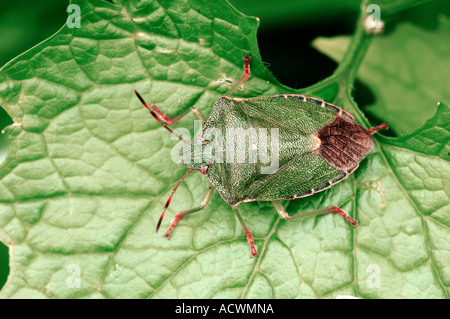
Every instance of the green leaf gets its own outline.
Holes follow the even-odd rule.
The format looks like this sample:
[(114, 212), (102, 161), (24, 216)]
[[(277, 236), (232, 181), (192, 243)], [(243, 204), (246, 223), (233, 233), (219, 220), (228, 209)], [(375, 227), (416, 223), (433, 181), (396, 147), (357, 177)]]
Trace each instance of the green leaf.
[[(414, 133), (397, 139), (383, 137), (379, 139), (380, 153), (370, 159), (370, 168), (361, 174), (361, 183), (368, 191), (362, 192), (358, 200), (360, 213), (361, 228), (356, 239), (361, 258), (357, 258), (357, 269), (361, 269), (361, 278), (364, 278), (363, 272), (372, 264), (377, 264), (381, 270), (381, 284), (379, 290), (371, 290), (361, 285), (360, 293), (368, 297), (378, 298), (383, 297), (396, 298), (400, 297), (407, 298), (413, 296), (426, 298), (433, 297), (448, 297), (448, 288), (450, 281), (448, 265), (450, 246), (446, 239), (449, 235), (450, 165), (449, 161), (450, 139), (450, 106), (441, 103), (435, 116)], [(402, 292), (395, 287), (404, 287)]]
[[(450, 63), (449, 56), (442, 53), (450, 51), (450, 44), (447, 40), (450, 36), (450, 17), (441, 11), (443, 3), (441, 1), (441, 6), (437, 6), (431, 11), (420, 7), (409, 13), (409, 16), (420, 15), (419, 23), (413, 23), (416, 19), (405, 19), (396, 24), (395, 29), (385, 35), (375, 38), (372, 45), (369, 49), (358, 74), (358, 78), (366, 84), (373, 92), (376, 100), (368, 106), (368, 112), (377, 118), (389, 123), (391, 129), (399, 135), (411, 132), (418, 128), (429, 118), (434, 114), (435, 110), (431, 105), (439, 101), (450, 101), (450, 94), (447, 85), (450, 81), (450, 75), (447, 67)], [(332, 38), (319, 38), (315, 40), (313, 45), (319, 50), (337, 61), (341, 61), (345, 52), (351, 40), (349, 36), (339, 36)], [(437, 24), (433, 28), (429, 29), (423, 27), (430, 23)]]
[(380, 7), (381, 11), (385, 14), (389, 14), (390, 15), (406, 9), (408, 9), (428, 2), (431, 0), (375, 0), (368, 0), (364, 2), (367, 6), (374, 4)]
[[(170, 161), (172, 147), (177, 144), (146, 111), (133, 94), (134, 89), (171, 116), (197, 106), (208, 116), (214, 103), (242, 74), (242, 54), (252, 54), (251, 78), (238, 93), (244, 97), (296, 91), (280, 85), (262, 64), (256, 41), (257, 19), (244, 16), (222, 1), (142, 1), (135, 5), (125, 1), (110, 2), (78, 0), (82, 14), (81, 29), (62, 28), (57, 34), (13, 60), (0, 70), (0, 103), (17, 123), (4, 129), (10, 146), (9, 156), (0, 168), (0, 239), (10, 247), (11, 273), (1, 293), (1, 297), (88, 298), (318, 298), (348, 295), (371, 298), (394, 297), (447, 297), (450, 283), (448, 232), (448, 171), (448, 106), (441, 102), (437, 114), (419, 130), (408, 136), (396, 139), (377, 137), (374, 150), (353, 175), (329, 190), (304, 199), (284, 202), (290, 214), (338, 205), (361, 222), (354, 230), (340, 216), (331, 215), (292, 221), (280, 220), (270, 203), (260, 202), (239, 205), (243, 216), (251, 230), (260, 255), (250, 259), (250, 249), (232, 210), (216, 193), (207, 209), (180, 220), (169, 241), (154, 232), (161, 211), (176, 182), (187, 169)], [(300, 91), (343, 105), (366, 127), (369, 123), (351, 98), (351, 90), (357, 70), (371, 41), (359, 22), (354, 38), (337, 71), (325, 81)], [(167, 213), (170, 218), (179, 210), (198, 206), (209, 184), (202, 174), (191, 174), (180, 187)], [(175, 126), (193, 128), (193, 117), (189, 115)], [(164, 220), (162, 227), (168, 227), (170, 221)]]

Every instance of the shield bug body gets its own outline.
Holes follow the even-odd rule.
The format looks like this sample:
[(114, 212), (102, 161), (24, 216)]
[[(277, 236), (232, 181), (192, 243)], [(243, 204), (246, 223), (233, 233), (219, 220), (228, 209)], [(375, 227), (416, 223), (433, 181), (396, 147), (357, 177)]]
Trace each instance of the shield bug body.
[(241, 225), (251, 247), (252, 255), (256, 257), (257, 253), (251, 233), (238, 210), (239, 203), (254, 201), (271, 201), (281, 218), (290, 219), (314, 216), (330, 213), (338, 213), (354, 226), (358, 223), (337, 206), (290, 216), (279, 201), (305, 197), (326, 189), (348, 177), (359, 166), (359, 162), (369, 153), (373, 146), (372, 134), (381, 129), (388, 128), (385, 124), (366, 130), (356, 123), (353, 116), (339, 107), (318, 99), (301, 95), (287, 94), (249, 98), (230, 98), (231, 93), (235, 91), (250, 77), (249, 64), (249, 57), (245, 57), (244, 73), (240, 80), (223, 96), (216, 101), (208, 120), (196, 108), (190, 109), (203, 125), (202, 135), (192, 142), (184, 140), (169, 128), (185, 114), (170, 119), (154, 105), (150, 107), (135, 90), (136, 95), (157, 121), (186, 145), (187, 152), (183, 152), (182, 163), (189, 168), (176, 185), (167, 201), (156, 228), (158, 232), (162, 220), (175, 192), (186, 176), (194, 170), (198, 170), (208, 178), (210, 185), (202, 201), (200, 206), (177, 213), (165, 235), (168, 239), (178, 221), (186, 215), (199, 211), (207, 206), (215, 189), (232, 208)]

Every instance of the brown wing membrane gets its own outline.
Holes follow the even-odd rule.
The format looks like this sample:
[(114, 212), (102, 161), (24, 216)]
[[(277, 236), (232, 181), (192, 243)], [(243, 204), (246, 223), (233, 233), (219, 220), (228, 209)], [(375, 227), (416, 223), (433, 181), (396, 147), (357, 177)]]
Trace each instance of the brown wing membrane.
[(321, 141), (321, 147), (315, 151), (321, 156), (333, 167), (342, 171), (346, 171), (353, 167), (363, 159), (373, 147), (373, 140), (371, 135), (364, 129), (355, 122), (337, 115), (333, 122), (327, 125), (317, 132), (316, 135)]

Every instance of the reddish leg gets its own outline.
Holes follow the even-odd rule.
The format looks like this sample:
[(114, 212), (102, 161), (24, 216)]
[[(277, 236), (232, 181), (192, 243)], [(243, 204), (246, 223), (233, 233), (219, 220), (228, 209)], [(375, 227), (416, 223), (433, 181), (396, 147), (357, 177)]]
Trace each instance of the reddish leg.
[[(136, 95), (144, 106), (148, 109), (151, 115), (167, 130), (174, 136), (186, 144), (191, 146), (191, 142), (184, 139), (167, 126), (173, 124), (185, 116), (188, 111), (181, 114), (173, 118), (169, 118), (162, 112), (159, 109), (156, 105), (149, 106), (138, 92), (135, 90)], [(165, 205), (162, 213), (159, 220), (156, 228), (156, 232), (158, 232), (166, 211), (175, 193), (179, 186), (186, 177), (190, 173), (195, 169), (189, 168), (182, 178), (179, 180), (168, 199)], [(201, 206), (198, 208), (189, 210), (178, 213), (176, 217), (171, 226), (167, 232), (165, 236), (168, 237), (179, 219), (186, 215), (202, 209), (204, 208)], [(194, 114), (204, 125), (205, 119), (201, 112), (196, 108), (191, 108), (191, 110)], [(202, 172), (203, 173), (207, 172), (204, 169)], [(202, 140), (201, 135), (200, 138), (196, 138)], [(156, 114), (158, 112), (159, 116)]]
[(179, 115), (172, 118), (170, 118), (164, 113), (154, 104), (150, 107), (145, 101), (139, 93), (135, 89), (135, 93), (141, 102), (149, 111), (152, 116), (167, 130), (173, 135), (187, 144), (190, 144), (190, 142), (185, 141), (170, 128), (167, 126), (174, 124), (182, 118), (191, 110), (195, 116), (202, 122), (202, 127), (205, 122), (205, 118), (198, 108), (190, 108), (190, 110), (187, 110)]
[(189, 168), (185, 174), (183, 176), (177, 183), (173, 190), (172, 190), (171, 194), (168, 199), (164, 207), (163, 211), (157, 224), (156, 231), (157, 232), (158, 232), (163, 219), (168, 208), (175, 193), (182, 182), (194, 169), (193, 168)]
[(253, 257), (257, 256), (257, 251), (255, 247), (253, 237), (252, 239), (251, 233), (250, 231), (238, 210), (238, 207), (236, 206), (231, 206), (243, 229), (244, 233), (251, 248), (252, 256)]
[(249, 63), (251, 56), (244, 56), (244, 73), (238, 82), (235, 83), (228, 91), (228, 92), (224, 95), (229, 96), (237, 90), (238, 90), (240, 86), (246, 82), (250, 77), (250, 68)]
[(190, 110), (187, 110), (180, 114), (172, 118), (170, 118), (164, 113), (154, 104), (153, 104), (151, 108), (156, 112), (157, 112), (164, 122), (165, 122), (169, 125), (173, 125), (174, 124), (186, 115)]
[(388, 124), (386, 123), (384, 123), (380, 125), (375, 127), (371, 128), (368, 130), (366, 131), (370, 134), (373, 134), (379, 130), (384, 129), (388, 129)]
[(136, 95), (144, 106), (148, 109), (151, 115), (167, 130), (174, 136), (186, 144), (189, 145), (192, 143), (188, 141), (183, 139), (183, 138), (174, 132), (173, 131), (172, 129), (168, 127), (166, 123), (162, 121), (160, 117), (155, 113), (153, 107), (149, 107), (149, 106), (137, 91), (135, 89), (135, 93)]
[(292, 216), (289, 215), (286, 211), (282, 205), (280, 201), (272, 201), (272, 202), (280, 217), (287, 220), (294, 219), (309, 217), (327, 214), (332, 213), (337, 213), (346, 219), (352, 226), (356, 226), (358, 222), (350, 217), (342, 210), (339, 207), (335, 206), (330, 207), (325, 209), (318, 210), (314, 210), (309, 212), (303, 213), (299, 213)]
[(326, 210), (330, 213), (337, 213), (343, 217), (354, 227), (358, 224), (358, 221), (355, 220), (350, 217), (342, 210), (338, 207), (337, 206), (333, 206), (331, 207), (324, 210)]
[(198, 207), (186, 210), (181, 211), (175, 215), (175, 218), (173, 219), (169, 228), (166, 232), (164, 236), (167, 238), (169, 238), (172, 231), (174, 227), (175, 227), (179, 220), (186, 216), (186, 215), (194, 213), (202, 210), (209, 204), (215, 189), (212, 185), (210, 185), (201, 202), (201, 205)]
[(244, 233), (247, 238), (247, 240), (251, 248), (251, 252), (252, 256), (253, 257), (257, 256), (257, 251), (254, 245), (254, 243), (253, 239), (249, 230), (245, 231), (244, 232)]

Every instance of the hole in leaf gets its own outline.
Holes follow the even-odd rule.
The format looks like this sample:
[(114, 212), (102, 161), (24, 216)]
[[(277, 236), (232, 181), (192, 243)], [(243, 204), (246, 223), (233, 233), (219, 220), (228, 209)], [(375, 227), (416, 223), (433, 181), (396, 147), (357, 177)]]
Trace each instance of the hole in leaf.
[[(354, 84), (353, 92), (353, 96), (355, 101), (359, 107), (364, 113), (367, 118), (374, 127), (386, 121), (376, 117), (371, 114), (368, 110), (370, 105), (373, 105), (376, 101), (376, 97), (373, 91), (364, 83), (358, 80), (356, 80)], [(396, 137), (392, 130), (381, 130), (379, 133), (386, 136)]]
[(328, 57), (322, 54), (312, 47), (311, 42), (319, 36), (328, 37), (345, 34), (351, 34), (354, 30), (354, 19), (353, 14), (348, 14), (344, 20), (341, 15), (337, 17), (331, 16), (327, 19), (319, 21), (310, 21), (303, 23), (289, 23), (274, 25), (268, 27), (264, 27), (264, 21), (261, 21), (261, 25), (258, 31), (258, 43), (263, 62), (267, 63), (268, 67), (277, 79), (282, 83), (288, 86), (296, 89), (305, 88), (318, 82), (331, 75), (337, 67), (337, 63)]
[(374, 94), (370, 88), (365, 84), (357, 79), (354, 84), (353, 93), (353, 95), (354, 99), (360, 108), (365, 108), (369, 105), (373, 104), (375, 102), (376, 98)]

